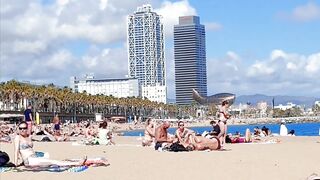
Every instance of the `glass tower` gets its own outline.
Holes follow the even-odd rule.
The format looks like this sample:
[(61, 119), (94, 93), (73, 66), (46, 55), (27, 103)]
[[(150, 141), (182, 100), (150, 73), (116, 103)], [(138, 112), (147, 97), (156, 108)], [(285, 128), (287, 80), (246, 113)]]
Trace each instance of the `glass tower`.
[(183, 16), (179, 18), (179, 24), (174, 26), (174, 49), (175, 71), (176, 100), (177, 105), (189, 105), (193, 102), (192, 95), (192, 88), (196, 89), (202, 96), (207, 96), (207, 85), (206, 62), (205, 33), (205, 26), (200, 24), (200, 20), (198, 16)]
[[(165, 73), (164, 50), (164, 46), (163, 25), (161, 21), (161, 16), (152, 11), (151, 5), (143, 5), (142, 7), (138, 7), (136, 12), (132, 15), (128, 15), (127, 43), (128, 41), (128, 73), (129, 77), (134, 78), (138, 78), (140, 87), (140, 95), (154, 101), (162, 102), (167, 103), (162, 99), (166, 99), (166, 88)], [(149, 92), (151, 88), (153, 93)], [(158, 94), (154, 94), (154, 92), (159, 92)]]

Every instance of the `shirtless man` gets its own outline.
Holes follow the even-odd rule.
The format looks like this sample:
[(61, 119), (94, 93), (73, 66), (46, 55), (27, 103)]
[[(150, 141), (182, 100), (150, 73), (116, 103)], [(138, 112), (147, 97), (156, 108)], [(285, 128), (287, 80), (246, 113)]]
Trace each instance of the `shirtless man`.
[(155, 146), (155, 150), (157, 150), (161, 147), (162, 148), (173, 143), (173, 139), (169, 137), (168, 138), (168, 134), (167, 130), (170, 126), (170, 123), (168, 121), (164, 121), (166, 122), (163, 122), (163, 124), (156, 128), (155, 135), (155, 139), (156, 143)]

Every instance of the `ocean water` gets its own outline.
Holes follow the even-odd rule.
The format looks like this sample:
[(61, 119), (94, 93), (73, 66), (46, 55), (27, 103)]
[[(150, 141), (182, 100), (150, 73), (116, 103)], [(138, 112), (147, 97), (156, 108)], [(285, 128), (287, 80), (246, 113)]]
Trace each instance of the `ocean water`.
[[(286, 124), (286, 126), (288, 130), (288, 132), (291, 130), (295, 130), (295, 135), (298, 136), (319, 136), (320, 127), (320, 123), (289, 123), (291, 124)], [(237, 132), (237, 131), (241, 133), (241, 134), (245, 134), (245, 131), (248, 127), (252, 133), (255, 127), (259, 127), (260, 129), (264, 126), (265, 126), (270, 129), (272, 133), (276, 133), (279, 134), (280, 130), (280, 124), (257, 124), (255, 125), (228, 125), (228, 133), (232, 133), (233, 134)], [(134, 131), (130, 131), (124, 132), (124, 136), (143, 136), (144, 134), (144, 130), (136, 130)], [(188, 128), (191, 129), (200, 134), (201, 134), (205, 131), (209, 131), (212, 129), (209, 125), (205, 127), (192, 127)], [(176, 128), (169, 128), (168, 132), (174, 135)]]

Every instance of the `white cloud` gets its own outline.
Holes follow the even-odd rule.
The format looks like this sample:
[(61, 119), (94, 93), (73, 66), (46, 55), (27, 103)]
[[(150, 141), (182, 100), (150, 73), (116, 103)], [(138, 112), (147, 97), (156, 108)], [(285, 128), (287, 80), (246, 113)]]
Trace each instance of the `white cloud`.
[(71, 64), (72, 66), (72, 63), (76, 63), (71, 59), (73, 59), (72, 55), (69, 51), (63, 50), (61, 50), (51, 56), (45, 63), (44, 61), (44, 65), (49, 68), (55, 70), (68, 70), (68, 67), (69, 69)]
[(270, 57), (272, 59), (270, 60), (285, 59), (286, 58), (286, 54), (281, 50), (273, 50)]
[(320, 6), (318, 5), (314, 2), (307, 2), (309, 3), (299, 6), (298, 6), (291, 11), (293, 12), (288, 13), (286, 12), (282, 12), (279, 14), (281, 18), (287, 19), (288, 20), (292, 20), (298, 22), (306, 22), (320, 20)]
[(127, 52), (124, 46), (123, 48), (109, 49), (104, 49), (100, 50), (92, 55), (87, 55), (82, 58), (78, 68), (80, 68), (82, 73), (94, 73), (99, 77), (101, 77), (124, 78), (127, 73)]
[[(208, 66), (208, 90), (209, 94), (221, 92), (230, 92), (242, 94), (254, 94), (258, 93), (273, 94), (279, 94), (286, 95), (291, 94), (296, 95), (319, 96), (320, 92), (320, 81), (319, 77), (320, 71), (320, 52), (312, 54), (307, 56), (294, 53), (288, 53), (280, 49), (271, 51), (270, 56), (265, 59), (256, 60), (254, 64), (245, 65), (243, 58), (233, 52), (227, 52), (225, 57), (217, 59), (208, 59)], [(236, 62), (233, 57), (238, 57)], [(231, 68), (236, 66), (238, 69)]]
[(164, 1), (159, 9), (155, 9), (155, 13), (156, 12), (163, 17), (163, 21), (165, 30), (166, 37), (172, 37), (173, 35), (173, 27), (179, 23), (179, 16), (186, 16), (193, 15), (197, 15), (196, 10), (191, 6), (187, 0), (182, 0), (184, 1), (180, 1), (174, 2)]
[(319, 79), (320, 73), (320, 53), (318, 53), (316, 54), (310, 55), (307, 60), (307, 64), (305, 68), (306, 72), (309, 73), (316, 75)]
[(288, 62), (286, 67), (287, 67), (288, 70), (297, 70), (298, 66), (297, 68), (297, 65), (291, 62)]
[(13, 52), (16, 53), (26, 53), (39, 54), (43, 52), (46, 48), (47, 46), (46, 42), (38, 40), (34, 41), (17, 41), (13, 42)]
[(295, 8), (293, 11), (292, 16), (294, 20), (301, 21), (311, 21), (316, 19), (320, 19), (320, 7), (316, 4), (312, 2), (310, 2), (305, 5), (300, 6)]

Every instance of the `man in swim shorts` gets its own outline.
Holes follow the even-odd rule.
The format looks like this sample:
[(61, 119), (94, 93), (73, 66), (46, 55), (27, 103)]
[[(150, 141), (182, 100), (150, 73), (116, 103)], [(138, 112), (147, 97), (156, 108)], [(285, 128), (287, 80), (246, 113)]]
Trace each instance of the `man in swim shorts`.
[(155, 135), (155, 139), (156, 143), (155, 146), (155, 150), (157, 150), (161, 147), (162, 149), (163, 147), (171, 145), (173, 143), (173, 139), (168, 136), (168, 132), (167, 131), (170, 126), (170, 123), (167, 121), (163, 122), (159, 127), (156, 128)]

